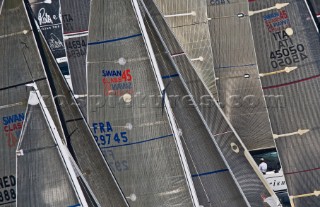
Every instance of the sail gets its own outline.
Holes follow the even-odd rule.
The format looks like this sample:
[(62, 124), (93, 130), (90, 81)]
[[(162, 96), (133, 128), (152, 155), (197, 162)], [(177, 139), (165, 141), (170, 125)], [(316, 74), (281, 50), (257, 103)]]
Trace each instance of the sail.
[(310, 21), (311, 15), (305, 2), (300, 0), (284, 1), (269, 0), (264, 2), (258, 1), (251, 1), (250, 6), (250, 12), (257, 57), (260, 73), (264, 75), (261, 78), (264, 93), (268, 96), (278, 97), (272, 104), (272, 109), (269, 105), (269, 114), (276, 144), (280, 158), (288, 188), (288, 192), (291, 197), (291, 204), (296, 207), (303, 206), (318, 206), (320, 201), (316, 196), (320, 188), (320, 181), (316, 178), (320, 175), (319, 166), (319, 148), (320, 144), (319, 139), (319, 112), (318, 107), (319, 103), (319, 62), (320, 58), (318, 52), (320, 49), (319, 37), (314, 23)]
[(158, 37), (151, 20), (146, 15), (145, 22), (146, 26), (160, 70), (162, 70), (162, 77), (165, 85), (167, 86), (165, 92), (168, 95), (178, 128), (180, 129), (184, 149), (188, 162), (199, 201), (199, 204), (203, 206), (236, 207), (247, 206), (246, 202), (234, 181), (228, 169), (215, 146), (210, 136), (195, 108), (186, 106), (186, 103), (183, 97), (188, 97), (188, 94), (181, 82), (177, 80), (176, 74), (174, 69), (174, 65), (171, 63), (166, 51)]
[[(43, 58), (47, 75), (49, 80), (50, 87), (52, 88), (52, 93), (55, 98), (57, 108), (62, 125), (66, 138), (67, 145), (82, 173), (88, 188), (91, 190), (100, 206), (127, 206), (126, 202), (118, 185), (112, 174), (110, 169), (97, 145), (89, 127), (86, 122), (73, 96), (73, 95), (55, 61), (43, 36), (40, 33), (40, 45), (43, 49)], [(111, 196), (105, 196), (113, 194)]]
[(9, 194), (11, 196), (17, 196), (17, 206), (80, 206), (77, 193), (74, 189), (74, 187), (61, 155), (61, 154), (54, 137), (39, 103), (38, 99), (34, 92), (30, 96), (29, 102), (23, 127), (17, 150), (17, 195), (12, 189)]
[[(175, 65), (175, 73), (169, 73), (171, 77), (175, 77), (174, 81), (181, 81), (188, 93), (187, 106), (195, 108), (202, 121), (210, 135), (213, 142), (224, 159), (224, 161), (238, 186), (242, 189), (244, 195), (249, 205), (254, 206), (275, 206), (280, 205), (278, 200), (259, 171), (248, 151), (222, 112), (217, 103), (196, 73), (194, 69), (182, 49), (178, 45), (171, 33), (164, 35), (163, 42), (168, 45), (167, 47), (172, 61)], [(159, 29), (159, 34), (166, 34), (166, 32), (170, 32), (170, 29), (164, 27), (165, 25), (158, 14), (157, 10), (152, 1), (145, 1), (149, 11), (154, 18), (156, 25), (163, 25), (157, 29)], [(168, 73), (163, 73), (162, 76), (166, 77)]]
[(218, 98), (214, 71), (213, 58), (210, 36), (208, 26), (208, 21), (206, 4), (206, 0), (187, 0), (183, 1), (175, 0), (154, 0), (159, 9), (165, 17), (168, 24), (172, 30), (183, 49), (186, 53), (200, 77), (207, 86), (216, 99)]
[[(24, 5), (21, 0), (4, 0), (2, 3), (2, 9), (0, 17), (0, 49), (1, 53), (0, 58), (0, 114), (1, 118), (0, 143), (0, 181), (1, 179), (0, 192), (2, 196), (8, 192), (14, 192), (14, 193), (0, 199), (0, 205), (11, 206), (15, 205), (16, 175), (15, 151), (18, 141), (25, 116), (25, 112), (30, 89), (25, 85), (34, 81), (38, 83), (42, 90), (46, 94), (51, 94), (47, 84), (46, 79), (34, 40), (28, 20)], [(47, 105), (54, 119), (58, 124), (56, 111), (53, 109), (51, 99), (46, 98)], [(59, 132), (62, 136), (62, 131)]]
[(108, 1), (94, 0), (91, 4), (87, 62), (88, 86), (88, 120), (96, 139), (124, 193), (130, 206), (178, 206), (185, 207), (194, 205), (189, 190), (189, 182), (187, 183), (184, 169), (179, 156), (185, 156), (177, 151), (177, 138), (173, 133), (166, 112), (162, 110), (161, 96), (142, 36), (131, 2), (127, 0), (112, 0)]
[(314, 17), (309, 19), (312, 21), (314, 21), (317, 26), (317, 30), (319, 33), (320, 23), (320, 2), (317, 0), (306, 0), (307, 5), (310, 10), (310, 11), (312, 15)]
[(86, 116), (87, 107), (86, 102), (87, 104), (86, 93), (87, 95), (86, 72), (86, 62), (87, 44), (88, 28), (89, 18), (90, 4), (90, 0), (62, 0), (61, 5), (62, 17), (64, 33), (64, 38), (66, 47), (69, 66), (73, 91), (76, 95), (79, 106), (83, 114)]
[(47, 42), (54, 56), (59, 64), (59, 66), (64, 75), (69, 75), (69, 70), (68, 68), (65, 47), (63, 39), (63, 33), (62, 22), (60, 16), (61, 16), (60, 5), (60, 0), (29, 0), (33, 12), (34, 18), (38, 23), (44, 36), (45, 36)]
[(272, 136), (271, 128), (260, 81), (251, 29), (250, 20), (248, 17), (240, 18), (236, 14), (243, 12), (248, 11), (248, 0), (232, 0), (230, 1), (208, 1), (208, 10), (209, 24), (216, 76), (217, 80), (217, 86), (219, 97), (219, 103), (225, 114), (232, 125), (241, 138), (248, 150), (253, 150), (271, 148), (275, 146)]

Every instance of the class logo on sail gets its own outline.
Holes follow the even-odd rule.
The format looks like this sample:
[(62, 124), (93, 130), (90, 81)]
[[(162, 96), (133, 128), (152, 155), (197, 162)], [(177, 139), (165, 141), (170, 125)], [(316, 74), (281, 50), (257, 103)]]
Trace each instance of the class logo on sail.
[(131, 71), (130, 69), (120, 70), (110, 70), (106, 69), (102, 71), (103, 80), (102, 81), (104, 85), (104, 94), (107, 96), (112, 95), (121, 96), (127, 93), (132, 94), (133, 92), (132, 78)]
[(64, 47), (63, 43), (55, 34), (51, 33), (50, 36), (49, 40), (48, 38), (48, 43), (51, 50), (62, 49)]
[(269, 32), (275, 32), (280, 31), (289, 27), (290, 27), (290, 22), (286, 11), (284, 10), (279, 10), (277, 11), (263, 16), (263, 17), (265, 24), (267, 27)]
[(6, 137), (7, 137), (7, 146), (11, 148), (11, 147), (15, 147), (18, 141), (18, 137), (20, 136), (21, 128), (22, 130), (23, 122), (25, 117), (24, 113), (18, 113), (20, 114), (15, 114), (7, 116), (2, 117), (2, 122), (3, 126), (2, 128)]
[(50, 15), (48, 15), (48, 14), (45, 9), (46, 8), (41, 8), (38, 13), (38, 19), (40, 26), (47, 24), (53, 24), (53, 21)]

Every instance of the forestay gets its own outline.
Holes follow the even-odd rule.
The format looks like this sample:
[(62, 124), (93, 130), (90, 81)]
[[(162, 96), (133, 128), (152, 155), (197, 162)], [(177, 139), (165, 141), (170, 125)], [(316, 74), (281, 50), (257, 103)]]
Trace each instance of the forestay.
[(319, 36), (314, 23), (310, 21), (311, 15), (307, 8), (306, 2), (299, 0), (283, 0), (281, 1), (270, 0), (266, 1), (252, 1), (250, 4), (250, 12), (257, 55), (260, 74), (264, 74), (261, 79), (265, 94), (278, 97), (277, 105), (271, 109), (269, 108), (269, 114), (276, 144), (285, 176), (292, 205), (296, 207), (313, 206), (319, 205), (320, 200), (317, 196), (320, 189), (320, 182), (318, 178), (320, 174), (319, 149), (320, 145), (319, 138), (319, 133), (320, 113), (318, 109), (320, 97), (319, 72), (320, 58), (319, 54), (320, 48)]
[(88, 120), (97, 141), (113, 171), (130, 205), (139, 207), (144, 206), (179, 206), (183, 207), (194, 206), (189, 190), (189, 185), (186, 180), (185, 171), (179, 158), (185, 156), (177, 150), (176, 138), (171, 129), (166, 112), (162, 111), (161, 96), (136, 17), (130, 0), (93, 0), (91, 5), (87, 61), (88, 87)]
[(225, 114), (234, 128), (241, 138), (248, 150), (253, 150), (271, 148), (275, 146), (271, 130), (268, 114), (259, 76), (250, 22), (249, 17), (239, 17), (238, 13), (246, 13), (248, 10), (248, 0), (211, 1), (207, 0), (210, 33), (213, 53), (219, 98), (219, 103)]
[(210, 48), (211, 42), (208, 27), (208, 20), (205, 0), (187, 0), (183, 1), (177, 0), (156, 0), (154, 1), (164, 16), (167, 22), (170, 27), (195, 68), (197, 73), (207, 86), (216, 99), (218, 94), (217, 95), (216, 81), (214, 72), (213, 57), (211, 47)]
[(61, 8), (63, 25), (65, 46), (67, 51), (68, 63), (71, 76), (72, 88), (82, 113), (86, 116), (87, 104), (86, 106), (87, 100), (86, 67), (87, 40), (88, 32), (89, 15), (90, 7), (90, 0), (62, 0), (61, 3)]
[[(188, 103), (197, 110), (198, 116), (202, 119), (202, 124), (206, 127), (207, 131), (210, 135), (213, 142), (224, 159), (225, 163), (229, 170), (235, 181), (241, 189), (249, 205), (254, 206), (273, 206), (281, 205), (275, 195), (266, 182), (246, 148), (232, 127), (228, 122), (221, 109), (201, 80), (197, 75), (186, 55), (180, 47), (172, 34), (168, 35), (163, 35), (163, 42), (167, 45), (171, 59), (175, 65), (175, 76), (180, 80), (188, 94)], [(159, 25), (159, 34), (166, 34), (171, 32), (167, 25), (160, 23), (161, 16), (157, 15), (156, 9), (153, 5), (153, 1), (147, 1), (148, 9), (151, 13), (155, 12), (158, 21), (155, 21), (156, 25)], [(168, 74), (161, 74), (164, 76)]]

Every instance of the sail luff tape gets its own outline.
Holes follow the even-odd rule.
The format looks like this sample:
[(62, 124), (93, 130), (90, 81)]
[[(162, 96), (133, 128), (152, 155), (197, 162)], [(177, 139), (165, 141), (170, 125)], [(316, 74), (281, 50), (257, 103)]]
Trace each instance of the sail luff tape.
[(262, 77), (273, 75), (279, 74), (282, 73), (289, 73), (297, 69), (298, 67), (296, 66), (292, 66), (294, 67), (286, 67), (283, 69), (267, 73), (260, 73), (259, 76)]
[(189, 59), (192, 61), (202, 61), (200, 62), (204, 61), (204, 58), (202, 56), (197, 57), (199, 58)]
[(16, 32), (9, 34), (2, 35), (1, 34), (0, 39), (13, 36), (23, 34), (25, 35), (26, 34), (30, 31), (32, 30), (22, 30), (24, 31)]
[(279, 9), (278, 10), (284, 7), (289, 5), (289, 3), (278, 3), (276, 4), (275, 5), (275, 6), (259, 10), (253, 11), (248, 11), (248, 15), (251, 16), (255, 14), (256, 14), (268, 11), (275, 9)]
[(273, 138), (276, 139), (283, 137), (293, 136), (294, 135), (298, 135), (302, 136), (302, 135), (307, 133), (311, 130), (309, 129), (298, 129), (298, 131), (290, 133), (283, 134), (277, 135), (279, 134), (273, 134)]
[(193, 12), (187, 13), (176, 14), (168, 15), (164, 15), (165, 18), (177, 17), (186, 16), (196, 16), (197, 15), (195, 11), (191, 11)]

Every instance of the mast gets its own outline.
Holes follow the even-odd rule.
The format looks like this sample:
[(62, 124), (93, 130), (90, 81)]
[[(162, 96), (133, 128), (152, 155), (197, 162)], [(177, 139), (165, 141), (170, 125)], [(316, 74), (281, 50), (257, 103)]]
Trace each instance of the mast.
[(317, 29), (318, 34), (319, 33), (320, 25), (320, 20), (319, 22), (320, 14), (320, 2), (316, 0), (305, 0), (305, 1), (307, 5), (308, 9), (312, 15), (313, 18), (312, 19), (316, 25)]
[[(213, 142), (219, 151), (230, 171), (235, 181), (243, 191), (244, 195), (248, 201), (250, 205), (263, 205), (263, 201), (267, 203), (271, 206), (281, 205), (275, 195), (266, 182), (249, 153), (236, 133), (220, 109), (210, 93), (202, 82), (198, 77), (183, 51), (178, 47), (175, 38), (165, 38), (164, 40), (170, 50), (172, 60), (175, 65), (176, 75), (182, 83), (185, 89), (188, 93), (191, 101), (206, 128), (210, 135)], [(200, 96), (205, 96), (212, 103), (211, 107), (204, 107), (200, 99)], [(250, 181), (256, 183), (256, 189), (248, 189), (244, 183)], [(159, 29), (161, 35), (170, 31), (162, 25)], [(256, 193), (260, 194), (263, 199), (259, 199), (259, 196), (250, 196)], [(152, 7), (147, 9), (155, 12), (156, 8)], [(244, 180), (242, 176), (238, 177), (241, 174), (248, 177)], [(148, 1), (148, 6), (152, 5), (152, 1)], [(242, 167), (238, 168), (239, 162)], [(155, 14), (158, 19), (159, 15)], [(170, 49), (174, 48), (174, 52)]]
[[(31, 91), (28, 103), (28, 108), (26, 114), (26, 119), (17, 149), (17, 175), (18, 179), (17, 196), (17, 206), (23, 206), (27, 205), (31, 206), (42, 205), (74, 205), (80, 202), (82, 206), (87, 207), (87, 203), (70, 160), (72, 159), (58, 132), (53, 120), (39, 91), (36, 83), (27, 84), (35, 89)], [(71, 189), (67, 179), (68, 175), (74, 189), (74, 193)], [(52, 159), (55, 163), (50, 163), (48, 159)], [(67, 170), (67, 174), (62, 170)], [(55, 155), (58, 151), (59, 156)], [(58, 181), (61, 184), (57, 185)], [(53, 196), (48, 194), (53, 193)], [(75, 194), (78, 199), (75, 199)], [(55, 197), (58, 193), (59, 196)]]
[[(256, 1), (250, 2), (250, 9), (249, 13), (253, 28), (253, 32), (260, 74), (265, 74), (261, 79), (263, 88), (266, 95), (278, 96), (282, 98), (282, 105), (269, 109), (269, 113), (273, 134), (288, 188), (288, 193), (290, 197), (291, 205), (296, 207), (305, 206), (315, 206), (319, 204), (318, 192), (320, 188), (320, 183), (316, 177), (320, 176), (319, 167), (319, 130), (317, 130), (320, 121), (318, 112), (319, 98), (319, 87), (318, 83), (319, 73), (318, 51), (320, 50), (319, 34), (313, 21), (310, 21), (312, 17), (305, 2), (297, 0), (291, 1), (268, 0), (263, 3)], [(285, 70), (285, 68), (290, 68), (293, 70)]]
[(163, 15), (170, 28), (171, 28), (182, 48), (186, 53), (200, 78), (202, 79), (216, 99), (218, 98), (218, 93), (216, 85), (216, 79), (214, 70), (213, 57), (210, 36), (208, 26), (208, 19), (206, 5), (206, 0), (187, 0), (183, 1), (173, 0), (154, 0), (155, 3)]

